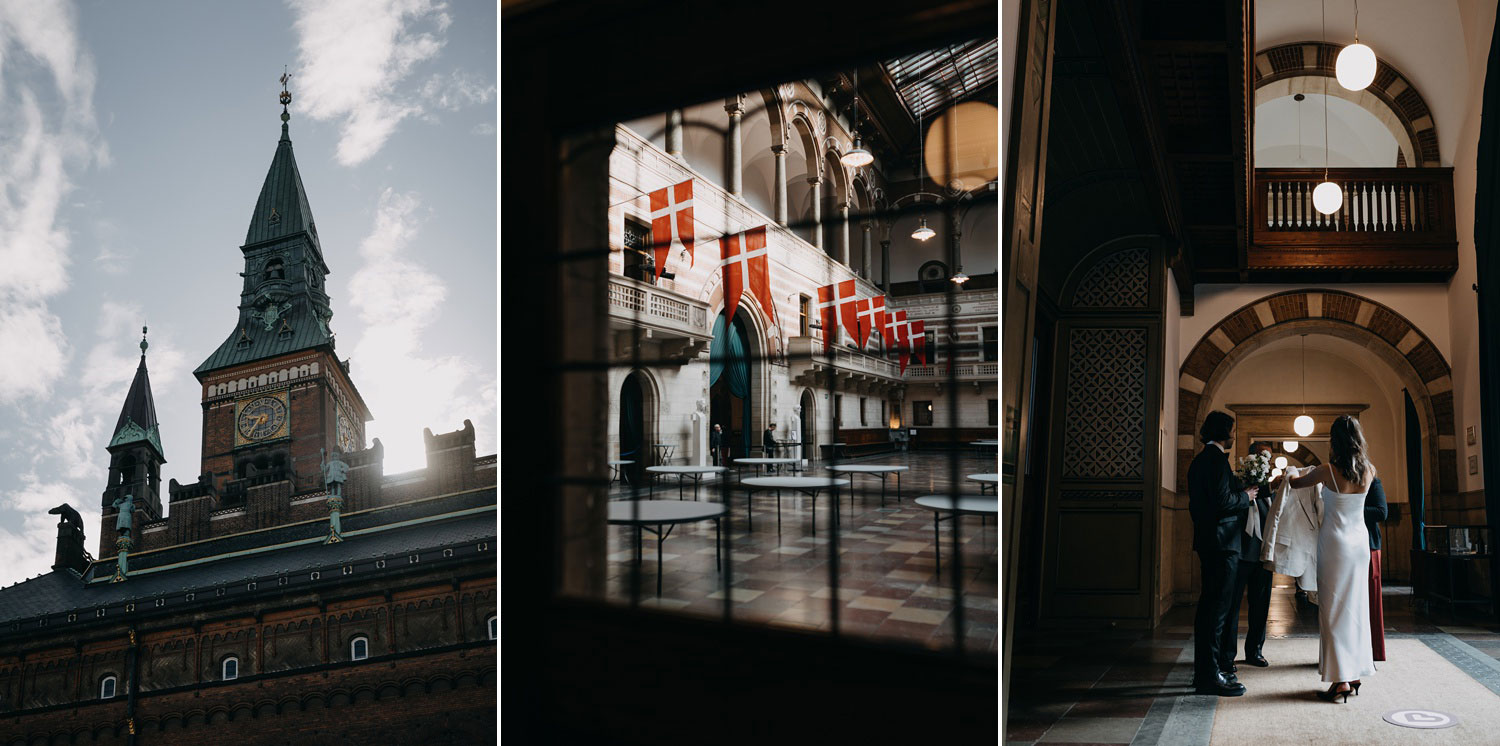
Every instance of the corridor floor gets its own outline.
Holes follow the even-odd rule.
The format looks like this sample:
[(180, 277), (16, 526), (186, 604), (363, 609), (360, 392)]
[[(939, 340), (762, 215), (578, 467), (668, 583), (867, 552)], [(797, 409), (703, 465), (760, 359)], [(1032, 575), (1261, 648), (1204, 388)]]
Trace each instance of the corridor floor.
[[(1279, 582), (1274, 590), (1264, 653), (1271, 665), (1267, 670), (1241, 664), (1238, 672), (1248, 691), (1242, 698), (1222, 698), (1192, 694), (1192, 607), (1173, 609), (1156, 631), (1055, 631), (1017, 635), (1012, 662), (1005, 739), (1006, 744), (1160, 744), (1173, 746), (1292, 743), (1346, 744), (1495, 744), (1500, 726), (1500, 628), (1487, 621), (1453, 621), (1446, 611), (1434, 617), (1413, 611), (1409, 587), (1385, 587), (1387, 660), (1346, 705), (1323, 702), (1314, 693), (1325, 688), (1317, 673), (1317, 610)], [(1382, 715), (1400, 708), (1429, 709), (1459, 715), (1459, 725), (1441, 730), (1414, 730), (1384, 723)], [(1242, 607), (1240, 630), (1246, 629)]]

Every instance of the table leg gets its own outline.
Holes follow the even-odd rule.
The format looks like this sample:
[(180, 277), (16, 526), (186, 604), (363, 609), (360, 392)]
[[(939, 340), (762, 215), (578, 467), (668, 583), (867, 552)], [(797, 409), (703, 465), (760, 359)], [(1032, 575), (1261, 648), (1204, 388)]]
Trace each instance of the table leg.
[(939, 520), (939, 514), (935, 510), (934, 515), (934, 533), (935, 543), (934, 547), (935, 557), (935, 568), (938, 578), (941, 579), (940, 539)]
[(753, 531), (752, 500), (754, 489), (747, 489), (746, 493), (747, 513), (747, 532)]
[(656, 474), (653, 472), (647, 472), (648, 482), (648, 499), (654, 499), (654, 485), (656, 478)]
[(659, 525), (657, 530), (658, 540), (657, 554), (658, 566), (656, 594), (657, 598), (661, 597), (662, 588), (663, 562), (662, 556), (663, 554), (663, 547), (665, 536), (662, 532), (662, 527)]
[(781, 493), (779, 489), (776, 492), (777, 529), (778, 537), (781, 535), (781, 528), (782, 522), (780, 505), (781, 507)]
[(897, 495), (898, 503), (900, 503), (902, 498), (901, 487), (901, 472), (897, 471), (895, 474), (897, 482), (898, 493)]
[(886, 482), (887, 478), (885, 474), (880, 474), (881, 482), (881, 508), (885, 508), (886, 488)]
[(812, 505), (812, 528), (811, 532), (812, 536), (816, 537), (816, 503), (817, 491), (815, 490), (810, 493), (810, 498)]

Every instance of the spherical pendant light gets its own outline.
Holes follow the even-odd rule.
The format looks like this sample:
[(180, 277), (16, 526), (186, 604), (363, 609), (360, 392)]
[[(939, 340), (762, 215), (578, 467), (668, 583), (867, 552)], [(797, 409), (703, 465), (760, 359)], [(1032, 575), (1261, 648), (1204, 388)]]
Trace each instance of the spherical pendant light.
[(1271, 477), (1274, 479), (1280, 478), (1283, 472), (1282, 468), (1276, 468), (1272, 470)]
[(1286, 468), (1288, 463), (1288, 459), (1284, 456), (1277, 456), (1274, 462), (1276, 469), (1279, 471)]
[(1337, 56), (1335, 68), (1337, 81), (1345, 88), (1352, 91), (1362, 90), (1371, 84), (1377, 70), (1377, 60), (1372, 48), (1357, 41), (1353, 44), (1344, 47)]
[(1294, 420), (1293, 429), (1299, 436), (1306, 437), (1311, 435), (1314, 429), (1314, 421), (1312, 417), (1304, 414), (1299, 416)]
[(1313, 192), (1313, 202), (1316, 209), (1324, 215), (1330, 215), (1336, 212), (1341, 208), (1343, 199), (1342, 191), (1338, 184), (1331, 181), (1324, 181), (1316, 186)]
[(1282, 443), (1283, 450), (1288, 453), (1295, 453), (1299, 447), (1299, 442), (1295, 440), (1287, 440)]

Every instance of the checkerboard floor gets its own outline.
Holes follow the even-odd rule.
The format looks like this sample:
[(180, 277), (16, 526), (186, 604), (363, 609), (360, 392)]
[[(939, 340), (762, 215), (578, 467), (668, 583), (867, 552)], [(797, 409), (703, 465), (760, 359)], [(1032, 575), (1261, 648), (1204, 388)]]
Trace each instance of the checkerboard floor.
[[(996, 465), (966, 452), (952, 455), (938, 453), (882, 454), (843, 463), (907, 465), (898, 502), (894, 478), (888, 481), (883, 511), (878, 478), (854, 474), (851, 486), (839, 490), (839, 519), (834, 525), (829, 492), (818, 494), (814, 532), (812, 498), (787, 490), (782, 492), (779, 534), (775, 492), (756, 492), (751, 510), (753, 530), (746, 531), (746, 495), (735, 479), (702, 484), (698, 499), (723, 502), (727, 486), (730, 514), (721, 546), (727, 560), (733, 620), (912, 643), (935, 649), (952, 649), (961, 623), (964, 652), (993, 655), (998, 643), (997, 527), (995, 517), (970, 516), (941, 522), (941, 577), (936, 571), (933, 512), (912, 503), (916, 496), (954, 492), (951, 458), (957, 458), (959, 494), (978, 494), (978, 483), (964, 480), (969, 473), (992, 472)], [(721, 619), (725, 612), (724, 572), (715, 569), (715, 528), (711, 521), (676, 526), (662, 545), (662, 594), (656, 598), (657, 538), (647, 531), (642, 534), (639, 574), (635, 560), (636, 529), (623, 526), (609, 526), (608, 596), (611, 600), (679, 611)], [(677, 499), (677, 485), (666, 481), (656, 487), (655, 499)], [(961, 551), (955, 556), (953, 530), (957, 521)], [(610, 497), (629, 498), (630, 490), (618, 486)], [(828, 476), (829, 472), (813, 467), (805, 475)], [(685, 498), (693, 499), (691, 483)]]

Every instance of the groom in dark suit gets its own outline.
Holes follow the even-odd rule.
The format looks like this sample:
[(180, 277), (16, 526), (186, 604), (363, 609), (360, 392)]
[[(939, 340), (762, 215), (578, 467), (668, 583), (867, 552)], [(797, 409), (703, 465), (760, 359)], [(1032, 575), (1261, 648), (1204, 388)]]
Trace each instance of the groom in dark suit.
[[(1240, 552), (1225, 636), (1221, 639), (1222, 652), (1229, 656), (1231, 671), (1233, 655), (1238, 643), (1239, 610), (1242, 598), (1248, 597), (1248, 625), (1245, 646), (1245, 661), (1261, 668), (1269, 665), (1262, 653), (1266, 633), (1273, 578), (1272, 573), (1261, 561), (1262, 540), (1241, 531), (1240, 538)], [(1258, 521), (1263, 528), (1272, 503), (1268, 484), (1262, 482), (1262, 499), (1257, 499), (1248, 511), (1249, 519)], [(1271, 442), (1259, 441), (1250, 445), (1250, 454), (1274, 452)]]
[(1214, 411), (1207, 416), (1200, 430), (1200, 437), (1205, 446), (1192, 462), (1188, 471), (1189, 507), (1194, 526), (1193, 550), (1200, 556), (1201, 588), (1195, 620), (1194, 644), (1195, 688), (1197, 693), (1239, 697), (1246, 691), (1232, 670), (1234, 643), (1225, 648), (1224, 641), (1240, 556), (1241, 544), (1247, 513), (1260, 491), (1258, 485), (1245, 492), (1227, 459), (1234, 437), (1234, 418), (1224, 412)]

